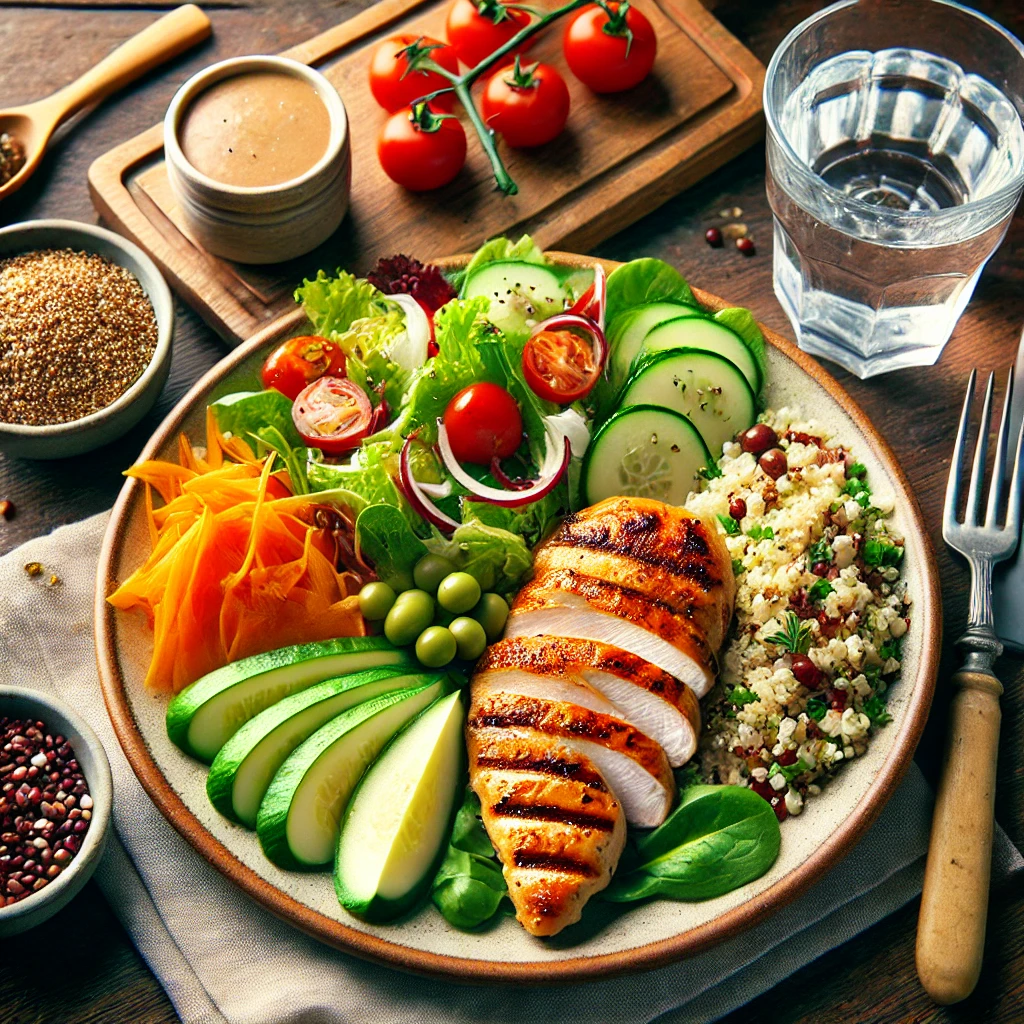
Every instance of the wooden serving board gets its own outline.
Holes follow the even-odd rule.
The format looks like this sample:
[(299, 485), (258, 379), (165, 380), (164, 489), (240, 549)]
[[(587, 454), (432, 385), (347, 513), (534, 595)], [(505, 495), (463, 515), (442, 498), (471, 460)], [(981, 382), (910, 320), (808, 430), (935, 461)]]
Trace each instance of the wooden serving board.
[(350, 212), (334, 236), (312, 253), (288, 263), (261, 267), (234, 264), (208, 254), (190, 238), (169, 187), (162, 153), (162, 125), (156, 126), (99, 157), (89, 169), (90, 191), (101, 217), (149, 252), (184, 299), (231, 345), (243, 341), (293, 307), (292, 291), (305, 275), (340, 266), (365, 273), (379, 256), (402, 251), (426, 258), (456, 251), (473, 251), (487, 236), (527, 231), (544, 247), (584, 251), (641, 217), (741, 152), (763, 134), (761, 92), (765, 68), (695, 0), (641, 0), (657, 32), (659, 47), (654, 73), (636, 89), (617, 95), (595, 96), (565, 69), (561, 49), (562, 24), (556, 23), (531, 47), (530, 56), (563, 68), (573, 104), (567, 129), (553, 142), (534, 151), (501, 150), (520, 193), (508, 198), (495, 191), (489, 163), (470, 128), (467, 165), (452, 184), (434, 193), (411, 194), (388, 180), (376, 160), (376, 135), (385, 116), (370, 95), (366, 71), (370, 51), (384, 38), (403, 31), (443, 38), (448, 0), (383, 0), (360, 14), (284, 53), (319, 68), (339, 91), (347, 107), (352, 136), (353, 172)]

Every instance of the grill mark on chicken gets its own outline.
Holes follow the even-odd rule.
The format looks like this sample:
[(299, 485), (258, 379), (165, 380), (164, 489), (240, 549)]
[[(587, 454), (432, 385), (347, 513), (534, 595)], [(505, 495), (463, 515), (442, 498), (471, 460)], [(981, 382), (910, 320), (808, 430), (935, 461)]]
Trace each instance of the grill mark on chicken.
[(514, 803), (506, 796), (491, 807), (492, 813), (498, 817), (513, 817), (540, 821), (557, 822), (598, 831), (610, 831), (614, 829), (615, 821), (602, 816), (573, 811), (560, 807), (548, 805), (534, 805)]
[(554, 757), (537, 759), (512, 757), (477, 756), (475, 764), (479, 770), (485, 770), (532, 773), (571, 779), (591, 789), (601, 792), (607, 792), (607, 787), (603, 780), (597, 773), (581, 764)]
[[(516, 867), (527, 869), (537, 869), (548, 870), (590, 878), (594, 877), (600, 872), (592, 865), (584, 863), (574, 858), (549, 854), (538, 854), (523, 850), (516, 850), (513, 854), (513, 860)], [(538, 909), (541, 914), (545, 912), (541, 905)]]

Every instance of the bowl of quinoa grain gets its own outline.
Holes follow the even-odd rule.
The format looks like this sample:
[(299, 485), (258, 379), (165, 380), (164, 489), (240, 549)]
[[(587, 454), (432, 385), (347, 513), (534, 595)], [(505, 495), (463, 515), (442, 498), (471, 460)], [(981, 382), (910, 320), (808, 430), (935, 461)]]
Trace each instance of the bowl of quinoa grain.
[(169, 373), (174, 319), (173, 301), (167, 285), (153, 261), (136, 245), (105, 229), (71, 221), (49, 220), (17, 224), (0, 230), (0, 451), (12, 456), (42, 459), (64, 458), (88, 452), (125, 434), (152, 408)]
[(19, 685), (0, 685), (0, 937), (14, 935), (42, 923), (68, 903), (92, 876), (105, 847), (112, 805), (112, 784), (109, 763), (99, 738), (78, 714), (54, 696)]

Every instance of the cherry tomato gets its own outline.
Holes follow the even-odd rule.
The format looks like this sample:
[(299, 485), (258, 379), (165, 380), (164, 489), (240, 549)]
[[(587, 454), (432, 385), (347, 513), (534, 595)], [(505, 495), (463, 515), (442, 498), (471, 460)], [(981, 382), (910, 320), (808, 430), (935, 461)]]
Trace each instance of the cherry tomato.
[(384, 125), (378, 139), (378, 158), (385, 173), (395, 182), (412, 191), (426, 191), (442, 187), (454, 179), (465, 163), (467, 146), (465, 132), (458, 119), (451, 115), (439, 116), (428, 110), (420, 112), (405, 108), (391, 115)]
[(296, 428), (307, 444), (329, 454), (340, 454), (356, 447), (367, 434), (372, 416), (371, 402), (363, 389), (347, 378), (322, 377), (302, 390), (293, 404), (292, 417)]
[(293, 401), (307, 385), (325, 375), (344, 377), (346, 370), (346, 359), (343, 351), (337, 344), (319, 336), (302, 336), (287, 340), (270, 354), (263, 366), (261, 375), (264, 389), (276, 389)]
[(527, 384), (540, 398), (560, 404), (569, 404), (587, 395), (597, 382), (601, 369), (596, 360), (592, 343), (569, 330), (545, 330), (531, 337), (524, 348), (522, 360), (524, 374)]
[(448, 404), (443, 419), (448, 432), (453, 452), (459, 461), (489, 466), (494, 458), (502, 459), (510, 457), (521, 444), (523, 430), (521, 413), (513, 397), (504, 387), (488, 382), (480, 382), (463, 389)]
[[(454, 0), (449, 10), (446, 25), (447, 38), (460, 60), (469, 67), (473, 68), (530, 23), (530, 15), (524, 11), (510, 9), (498, 0)], [(518, 52), (524, 52), (533, 40), (518, 48)]]
[[(430, 37), (407, 34), (394, 37), (381, 43), (374, 52), (369, 67), (370, 90), (378, 104), (391, 113), (409, 105), (415, 100), (433, 91), (447, 87), (450, 83), (438, 73), (417, 69), (409, 71), (409, 57), (415, 53), (429, 50), (429, 57), (442, 67), (454, 74), (458, 74), (458, 59), (452, 47)], [(454, 95), (446, 92), (432, 101), (436, 109), (448, 112), (454, 107)]]
[(482, 97), (481, 107), (484, 120), (488, 127), (501, 134), (508, 145), (514, 148), (527, 148), (541, 145), (554, 139), (564, 128), (569, 114), (570, 96), (564, 80), (555, 68), (546, 64), (538, 63), (523, 69), (517, 56), (514, 67), (503, 67), (489, 79)]
[(611, 0), (608, 5), (612, 18), (598, 5), (584, 7), (567, 25), (563, 42), (564, 53), (571, 72), (594, 92), (603, 93), (620, 92), (634, 87), (650, 73), (656, 56), (657, 40), (650, 21), (634, 7)]

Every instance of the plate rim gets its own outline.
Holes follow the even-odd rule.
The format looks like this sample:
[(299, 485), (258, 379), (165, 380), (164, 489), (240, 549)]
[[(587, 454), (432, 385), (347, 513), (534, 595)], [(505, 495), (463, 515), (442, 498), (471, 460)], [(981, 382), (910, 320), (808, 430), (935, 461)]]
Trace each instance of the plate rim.
[[(696, 955), (756, 925), (792, 901), (852, 850), (877, 818), (909, 768), (928, 717), (935, 688), (941, 651), (942, 608), (935, 552), (916, 497), (892, 449), (858, 405), (833, 376), (786, 338), (761, 325), (766, 342), (788, 357), (844, 408), (884, 467), (907, 514), (908, 529), (920, 540), (923, 557), (923, 594), (915, 606), (915, 618), (924, 638), (915, 686), (890, 755), (844, 822), (803, 862), (764, 891), (706, 923), (671, 937), (624, 950), (592, 956), (572, 956), (553, 961), (494, 961), (451, 956), (413, 948), (365, 932), (306, 907), (241, 862), (207, 830), (170, 785), (153, 758), (131, 710), (120, 671), (114, 631), (115, 610), (105, 600), (116, 586), (112, 567), (126, 531), (127, 510), (141, 483), (127, 479), (113, 508), (101, 548), (96, 581), (94, 627), (96, 654), (102, 694), (116, 735), (134, 774), (165, 818), (204, 859), (271, 913), (324, 943), (368, 961), (428, 977), (479, 984), (512, 983), (561, 984), (613, 977), (631, 971), (653, 969)], [(256, 350), (307, 321), (299, 308), (272, 322), (219, 361), (192, 386), (159, 425), (138, 458), (149, 458), (175, 434), (192, 406)], [(554, 251), (546, 254), (558, 264), (587, 269), (600, 261), (609, 274), (619, 262)], [(692, 288), (700, 305), (715, 312), (730, 305), (710, 292)], [(433, 261), (443, 267), (464, 266), (470, 256), (459, 255)]]

